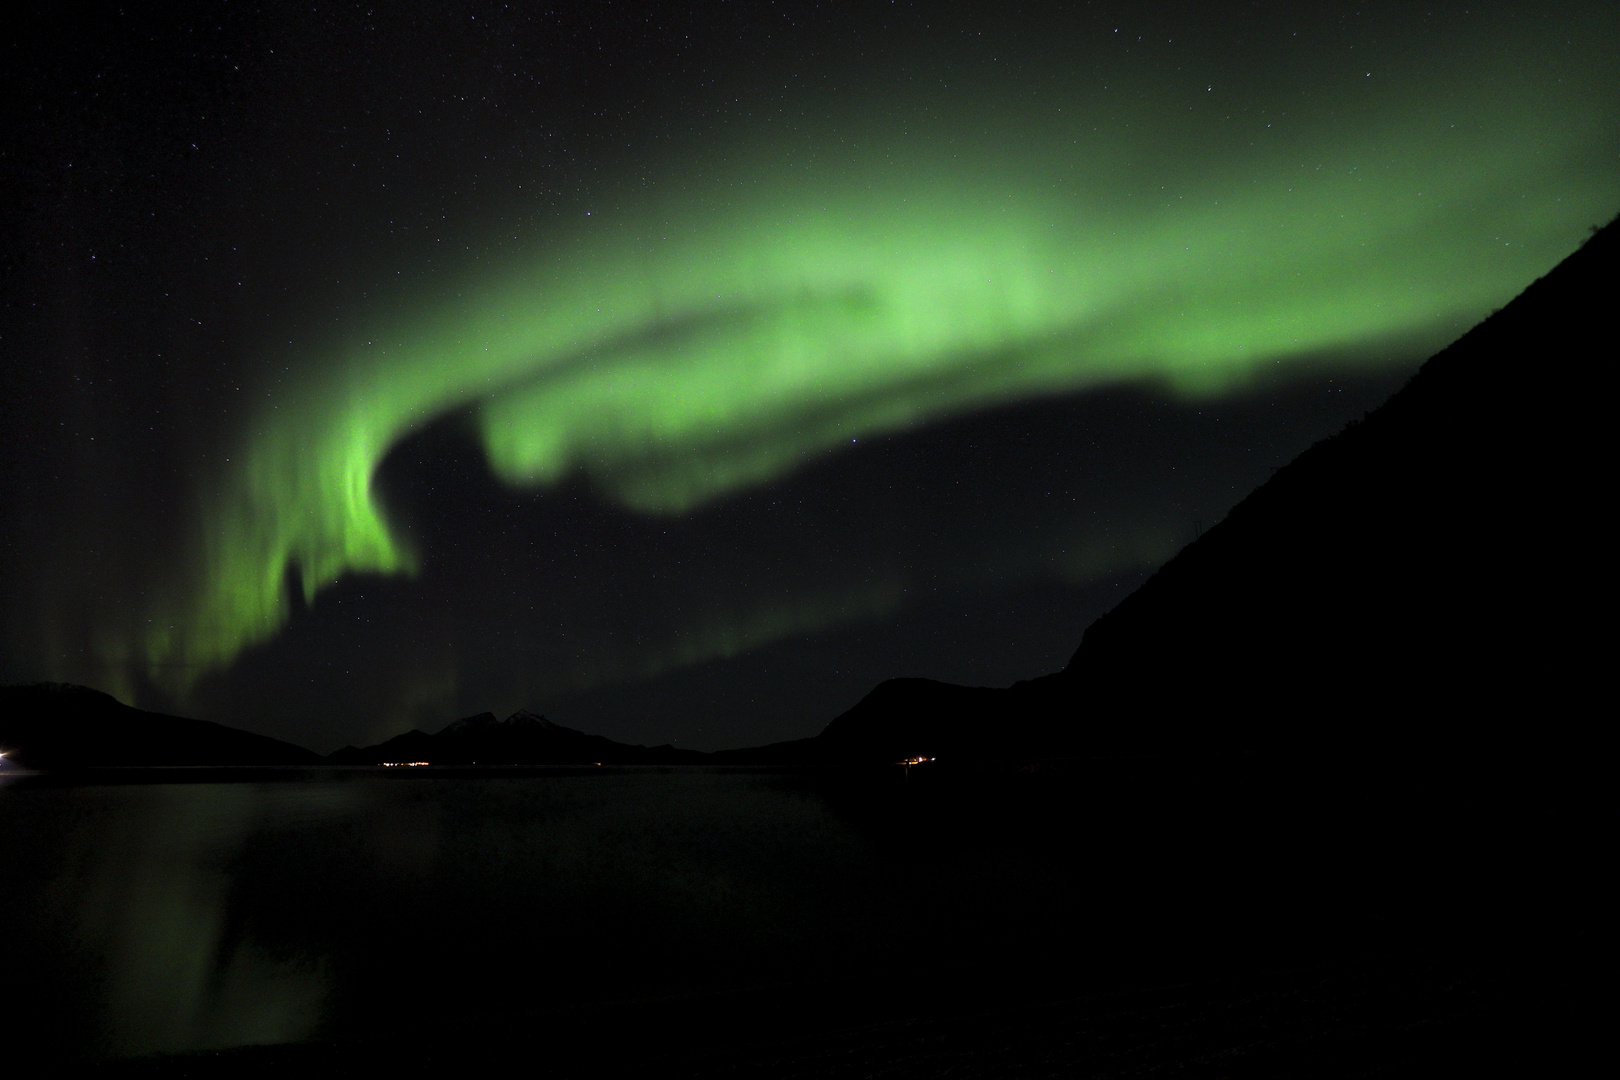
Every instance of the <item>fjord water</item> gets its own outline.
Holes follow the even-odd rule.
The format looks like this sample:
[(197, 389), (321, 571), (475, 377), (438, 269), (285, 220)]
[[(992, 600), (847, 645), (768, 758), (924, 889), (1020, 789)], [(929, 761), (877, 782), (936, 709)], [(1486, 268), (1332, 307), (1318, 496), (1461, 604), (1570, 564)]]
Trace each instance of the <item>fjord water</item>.
[(100, 1058), (345, 1036), (505, 1016), (515, 1011), (661, 999), (828, 974), (844, 966), (904, 965), (934, 921), (919, 895), (946, 888), (944, 908), (963, 916), (993, 892), (1048, 893), (1043, 865), (1015, 865), (989, 851), (964, 852), (960, 865), (931, 865), (920, 879), (910, 850), (864, 827), (799, 775), (695, 769), (552, 774), (500, 779), (362, 778), (276, 782), (11, 787), (0, 791), (0, 912), (8, 929), (6, 996), (9, 1017), (63, 1056)]
[[(1110, 763), (1055, 777), (1036, 770), (954, 777), (929, 771), (561, 770), (484, 778), (297, 771), (281, 782), (12, 785), (0, 791), (0, 912), (6, 931), (5, 1015), (39, 1057), (97, 1059), (312, 1040), (570, 1037), (592, 1016), (634, 1018), (681, 1006), (710, 1029), (692, 1038), (731, 1038), (818, 1002), (885, 1011), (1048, 998), (1244, 964), (1310, 961), (1399, 937), (1435, 947), (1434, 926), (1462, 927), (1454, 897), (1473, 892), (1446, 812), (1418, 814), (1390, 784), (1269, 777), (1163, 764)], [(1403, 843), (1387, 844), (1395, 804)]]

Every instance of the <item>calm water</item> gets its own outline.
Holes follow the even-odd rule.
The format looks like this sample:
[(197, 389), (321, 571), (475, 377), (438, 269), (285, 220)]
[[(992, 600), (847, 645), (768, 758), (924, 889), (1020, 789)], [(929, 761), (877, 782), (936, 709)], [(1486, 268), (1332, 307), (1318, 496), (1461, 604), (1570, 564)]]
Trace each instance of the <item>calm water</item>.
[(14, 1028), (64, 1054), (96, 1058), (351, 1036), (461, 1016), (663, 999), (858, 972), (921, 971), (927, 956), (1017, 955), (1063, 948), (1052, 928), (1075, 904), (1062, 883), (1073, 867), (1030, 850), (1039, 840), (1009, 841), (999, 826), (975, 826), (982, 815), (917, 814), (898, 772), (840, 787), (794, 775), (696, 769), (494, 779), (358, 778), (288, 782), (0, 788), (0, 914), (6, 927), (5, 1008)]
[(0, 787), (0, 1014), (37, 1057), (93, 1059), (283, 1042), (434, 1037), (453, 1047), (462, 1032), (561, 1038), (590, 1027), (609, 1036), (653, 1018), (713, 1040), (818, 1002), (863, 1000), (880, 1009), (934, 996), (935, 1006), (1052, 997), (1246, 963), (1274, 964), (1372, 948), (1423, 949), (1448, 936), (1470, 950), (1503, 917), (1488, 904), (1511, 884), (1494, 853), (1510, 832), (1480, 820), (1482, 801), (1352, 770), (1330, 780), (1310, 771), (1102, 764), (1062, 775), (745, 772), (715, 769), (621, 770), (484, 778), (311, 773), (278, 782)]

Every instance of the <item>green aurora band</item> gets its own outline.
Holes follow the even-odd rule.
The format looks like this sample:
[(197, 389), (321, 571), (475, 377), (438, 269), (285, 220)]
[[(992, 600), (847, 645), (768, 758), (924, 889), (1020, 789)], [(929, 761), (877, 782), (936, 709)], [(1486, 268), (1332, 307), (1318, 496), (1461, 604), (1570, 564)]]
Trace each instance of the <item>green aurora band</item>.
[[(1442, 109), (1363, 111), (1352, 120), (1216, 131), (1203, 127), (1089, 122), (1080, 108), (1007, 118), (987, 105), (969, 121), (910, 123), (903, 134), (877, 121), (695, 155), (603, 195), (509, 266), (471, 271), (452, 296), (402, 298), (399, 313), (371, 313), (368, 332), (296, 360), (201, 499), (194, 548), (136, 635), (147, 676), (180, 690), (286, 623), (288, 568), (296, 566), (307, 600), (346, 573), (412, 574), (422, 557), (374, 499), (371, 481), (384, 455), (405, 436), (456, 410), (475, 415), (493, 471), (512, 485), (547, 485), (578, 474), (625, 508), (670, 515), (778, 477), (864, 435), (898, 431), (989, 405), (1127, 383), (1156, 385), (1183, 397), (1216, 397), (1262, 380), (1347, 364), (1410, 363), (1442, 345), (1557, 262), (1616, 207), (1611, 125), (1592, 100), (1529, 104), (1510, 89)], [(1547, 123), (1548, 108), (1585, 111)]]

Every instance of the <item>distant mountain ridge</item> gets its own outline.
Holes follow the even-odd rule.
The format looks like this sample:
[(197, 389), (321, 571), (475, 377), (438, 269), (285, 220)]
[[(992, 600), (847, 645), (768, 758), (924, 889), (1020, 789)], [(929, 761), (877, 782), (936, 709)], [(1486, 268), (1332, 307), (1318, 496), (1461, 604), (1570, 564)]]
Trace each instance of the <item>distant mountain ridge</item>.
[(377, 765), (413, 762), (458, 766), (674, 765), (707, 763), (709, 755), (668, 745), (653, 747), (625, 744), (557, 725), (542, 716), (522, 710), (501, 721), (488, 712), (456, 720), (433, 735), (416, 729), (367, 748), (346, 747), (325, 757), (303, 747), (214, 723), (137, 710), (98, 690), (77, 685), (44, 683), (0, 688), (0, 752), (9, 766), (48, 771), (125, 767)]
[(558, 725), (537, 714), (521, 710), (500, 721), (489, 711), (457, 720), (433, 735), (415, 729), (368, 748), (344, 747), (327, 758), (331, 764), (358, 765), (422, 762), (438, 765), (475, 766), (660, 765), (703, 763), (709, 755), (668, 745), (652, 747), (625, 744)]

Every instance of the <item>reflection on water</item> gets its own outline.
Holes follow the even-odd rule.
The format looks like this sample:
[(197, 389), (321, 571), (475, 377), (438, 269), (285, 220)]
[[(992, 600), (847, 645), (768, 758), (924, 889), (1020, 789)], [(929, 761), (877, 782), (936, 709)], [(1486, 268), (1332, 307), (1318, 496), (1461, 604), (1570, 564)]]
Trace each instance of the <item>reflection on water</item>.
[(771, 969), (832, 964), (856, 951), (869, 958), (904, 936), (904, 906), (872, 841), (783, 777), (694, 770), (545, 776), (522, 779), (305, 780), (301, 782), (8, 788), (0, 799), (0, 907), (10, 943), (4, 994), (8, 1014), (67, 1054), (103, 1057), (337, 1037), (418, 1016), (637, 998), (768, 979)]
[(1473, 942), (1497, 853), (1461, 842), (1476, 834), (1482, 799), (1436, 795), (1427, 771), (1399, 783), (1354, 769), (1329, 776), (1313, 769), (1118, 760), (1053, 772), (939, 773), (935, 764), (863, 774), (704, 769), (563, 771), (514, 777), (294, 773), (283, 782), (44, 786), (26, 780), (0, 789), (0, 1013), (43, 1059), (97, 1058), (306, 1040), (498, 1038), (578, 1042), (584, 1013), (631, 1025), (685, 1011), (698, 1038), (721, 1038), (817, 1001), (934, 1002), (936, 1010), (1173, 977), (1210, 965), (1294, 963), (1300, 956)]
[(7, 874), (1, 889), (9, 937), (19, 945), (24, 962), (13, 966), (5, 993), (27, 1014), (30, 1002), (48, 1002), (56, 1011), (31, 1028), (35, 1032), (55, 1030), (89, 1053), (129, 1054), (298, 1040), (318, 1024), (326, 989), (321, 957), (270, 948), (246, 933), (233, 906), (233, 867), (261, 833), (283, 827), (267, 788), (219, 784), (109, 787), (9, 791), (0, 807), (0, 834)]

